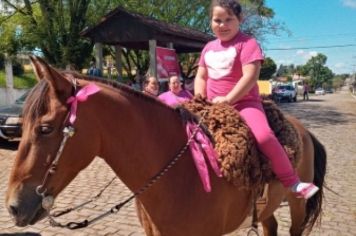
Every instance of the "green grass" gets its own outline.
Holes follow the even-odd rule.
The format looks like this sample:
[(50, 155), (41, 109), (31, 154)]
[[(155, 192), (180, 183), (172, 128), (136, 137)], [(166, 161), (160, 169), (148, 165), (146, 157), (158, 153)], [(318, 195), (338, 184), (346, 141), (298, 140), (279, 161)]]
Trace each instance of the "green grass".
[[(32, 88), (37, 82), (37, 81), (34, 74), (32, 73), (24, 73), (23, 75), (19, 76), (14, 76), (14, 88), (19, 89), (23, 89)], [(5, 73), (4, 71), (0, 71), (0, 87), (6, 87), (6, 82)]]

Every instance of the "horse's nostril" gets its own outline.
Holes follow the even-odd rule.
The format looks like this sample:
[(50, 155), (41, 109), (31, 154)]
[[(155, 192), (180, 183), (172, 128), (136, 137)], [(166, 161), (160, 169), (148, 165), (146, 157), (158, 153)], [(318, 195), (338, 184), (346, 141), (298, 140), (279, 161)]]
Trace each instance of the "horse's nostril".
[(16, 206), (11, 205), (9, 209), (11, 215), (16, 216), (18, 215), (18, 207)]

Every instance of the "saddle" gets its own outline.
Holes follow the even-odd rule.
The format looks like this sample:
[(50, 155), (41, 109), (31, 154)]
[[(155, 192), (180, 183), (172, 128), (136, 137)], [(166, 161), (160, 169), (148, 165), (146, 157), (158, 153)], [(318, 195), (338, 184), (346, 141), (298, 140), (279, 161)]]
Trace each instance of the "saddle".
[[(215, 150), (218, 155), (218, 160), (222, 174), (226, 180), (236, 186), (252, 188), (262, 190), (265, 184), (271, 181), (275, 176), (272, 171), (268, 160), (257, 148), (254, 138), (248, 127), (238, 112), (231, 106), (227, 104), (213, 104), (200, 97), (195, 97), (190, 101), (182, 104), (182, 108), (187, 110), (194, 114), (199, 119), (204, 115), (202, 123), (210, 134), (212, 140), (215, 146)], [(268, 119), (269, 125), (284, 148), (293, 166), (295, 167), (301, 146), (299, 142), (298, 134), (295, 129), (285, 117), (281, 111), (271, 99), (263, 98), (263, 105)]]

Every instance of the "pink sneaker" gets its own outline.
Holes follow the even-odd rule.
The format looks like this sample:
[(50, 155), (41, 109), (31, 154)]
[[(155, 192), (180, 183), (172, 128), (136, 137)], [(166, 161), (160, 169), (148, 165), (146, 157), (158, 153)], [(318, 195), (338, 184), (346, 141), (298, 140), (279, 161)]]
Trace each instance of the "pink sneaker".
[(297, 198), (301, 198), (308, 199), (314, 195), (319, 189), (319, 188), (312, 183), (306, 183), (300, 182), (296, 187), (294, 191), (292, 192), (295, 192), (297, 196)]

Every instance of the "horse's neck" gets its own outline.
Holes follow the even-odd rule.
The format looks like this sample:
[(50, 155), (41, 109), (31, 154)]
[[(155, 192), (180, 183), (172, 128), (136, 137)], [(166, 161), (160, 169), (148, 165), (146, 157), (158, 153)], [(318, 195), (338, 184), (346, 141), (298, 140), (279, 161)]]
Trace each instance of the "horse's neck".
[(101, 150), (100, 154), (128, 187), (134, 189), (141, 187), (143, 183), (156, 174), (169, 162), (184, 144), (186, 138), (182, 124), (178, 115), (171, 110), (157, 103), (130, 93), (122, 92), (121, 95), (109, 95), (105, 100), (105, 111), (98, 112), (102, 135)]

